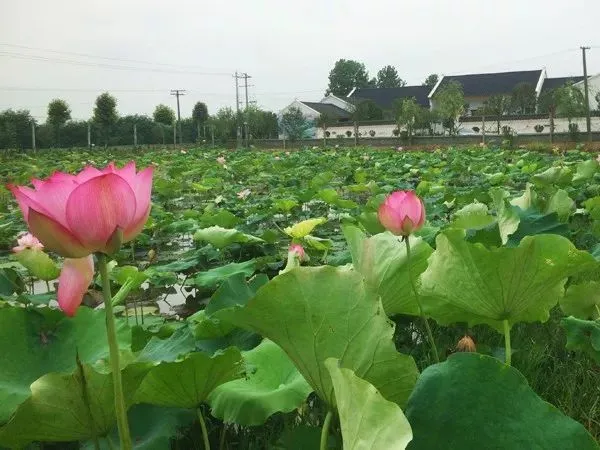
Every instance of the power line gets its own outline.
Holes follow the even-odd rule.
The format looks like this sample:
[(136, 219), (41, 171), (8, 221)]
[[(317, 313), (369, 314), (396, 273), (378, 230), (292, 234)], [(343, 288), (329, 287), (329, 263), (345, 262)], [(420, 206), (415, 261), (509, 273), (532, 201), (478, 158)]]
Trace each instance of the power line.
[(0, 51), (0, 56), (33, 61), (40, 62), (66, 64), (79, 66), (101, 68), (119, 70), (126, 70), (148, 72), (185, 74), (211, 76), (229, 76), (229, 73), (221, 72), (212, 72), (190, 71), (174, 70), (162, 69), (147, 67), (143, 67), (125, 66), (105, 63), (80, 61), (49, 57), (12, 52)]
[(127, 62), (169, 67), (175, 67), (191, 69), (201, 69), (205, 70), (208, 68), (195, 65), (185, 65), (165, 63), (123, 58), (102, 56), (76, 52), (58, 50), (52, 49), (33, 47), (22, 45), (6, 43), (0, 43), (1, 46), (31, 50), (75, 56), (80, 56), (88, 58)]

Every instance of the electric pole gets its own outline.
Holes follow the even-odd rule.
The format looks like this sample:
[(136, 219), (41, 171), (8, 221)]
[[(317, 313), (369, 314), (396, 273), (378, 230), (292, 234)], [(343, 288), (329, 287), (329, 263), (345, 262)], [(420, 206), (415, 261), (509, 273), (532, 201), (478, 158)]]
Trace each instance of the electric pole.
[(32, 140), (32, 150), (35, 151), (36, 151), (36, 145), (35, 126), (35, 122), (33, 121), (31, 122)]
[(181, 125), (180, 108), (180, 104), (179, 97), (185, 95), (186, 90), (176, 89), (170, 91), (170, 94), (176, 96), (177, 102), (177, 115), (178, 119), (179, 137), (179, 143), (181, 146), (182, 142), (182, 134)]
[(134, 148), (135, 147), (137, 147), (137, 124), (134, 123), (133, 128)]
[(240, 77), (237, 71), (236, 71), (234, 76), (235, 80), (236, 98), (236, 147), (240, 148), (240, 142), (241, 132), (239, 120), (240, 119), (239, 100), (239, 85), (238, 80)]
[(248, 87), (251, 87), (248, 83), (248, 78), (253, 78), (246, 73), (243, 73), (242, 77), (244, 78), (244, 83), (243, 87), (245, 88), (245, 108), (246, 115), (244, 125), (245, 133), (245, 137), (246, 147), (249, 147), (249, 110)]
[(587, 70), (586, 55), (586, 51), (591, 47), (581, 46), (583, 62), (584, 87), (585, 106), (586, 116), (586, 126), (588, 138), (588, 141), (592, 141), (590, 109), (589, 100), (588, 79)]

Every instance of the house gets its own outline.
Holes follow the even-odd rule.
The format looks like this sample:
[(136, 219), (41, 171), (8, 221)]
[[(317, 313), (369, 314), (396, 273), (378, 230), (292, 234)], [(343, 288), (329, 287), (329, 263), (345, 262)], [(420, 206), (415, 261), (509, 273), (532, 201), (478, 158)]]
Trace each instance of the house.
[(432, 109), (436, 109), (436, 95), (444, 86), (453, 81), (460, 83), (463, 89), (465, 101), (468, 105), (467, 116), (472, 115), (483, 106), (486, 101), (491, 97), (497, 95), (510, 95), (515, 87), (521, 83), (527, 83), (531, 85), (535, 88), (536, 96), (539, 96), (546, 77), (545, 69), (536, 70), (492, 73), (473, 74), (442, 76), (435, 87), (431, 91), (428, 96)]
[(408, 86), (389, 88), (356, 88), (351, 91), (347, 97), (351, 102), (355, 102), (363, 100), (371, 100), (380, 108), (384, 111), (392, 111), (395, 102), (405, 99), (414, 98), (419, 105), (429, 109), (430, 105), (428, 95), (430, 91), (430, 87), (417, 85), (415, 86)]
[[(583, 92), (585, 87), (584, 82), (584, 76), (569, 76), (571, 77), (547, 78), (545, 81), (542, 89), (542, 93), (561, 87), (569, 83), (573, 83), (573, 86), (579, 89)], [(600, 110), (600, 97), (595, 98), (600, 95), (600, 74), (595, 74), (597, 75), (588, 76), (588, 85), (589, 103), (590, 111), (595, 111)]]

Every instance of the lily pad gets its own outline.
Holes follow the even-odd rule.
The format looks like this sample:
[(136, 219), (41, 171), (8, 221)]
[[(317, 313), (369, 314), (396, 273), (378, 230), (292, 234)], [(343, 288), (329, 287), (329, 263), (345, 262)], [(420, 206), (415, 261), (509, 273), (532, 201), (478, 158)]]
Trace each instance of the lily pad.
[(224, 248), (234, 243), (261, 243), (264, 241), (259, 238), (239, 231), (235, 229), (228, 229), (217, 226), (213, 226), (196, 231), (194, 235), (194, 240), (207, 242), (218, 248)]

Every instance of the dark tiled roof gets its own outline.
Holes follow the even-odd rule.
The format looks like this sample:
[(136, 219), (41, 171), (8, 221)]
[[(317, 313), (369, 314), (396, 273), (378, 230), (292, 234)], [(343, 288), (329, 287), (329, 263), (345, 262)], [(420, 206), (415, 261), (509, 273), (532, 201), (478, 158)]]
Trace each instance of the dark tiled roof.
[(339, 107), (335, 105), (324, 103), (312, 102), (308, 102), (302, 101), (301, 103), (315, 110), (320, 113), (324, 113), (328, 116), (333, 119), (346, 119), (350, 118), (350, 113)]
[(458, 81), (462, 86), (465, 97), (483, 97), (500, 94), (510, 94), (515, 86), (523, 82), (528, 83), (536, 87), (543, 70), (533, 70), (531, 71), (522, 71), (480, 74), (473, 74), (453, 76), (445, 76), (436, 91), (436, 93), (447, 83), (451, 81)]
[(384, 110), (391, 110), (394, 102), (398, 99), (402, 99), (414, 97), (419, 105), (426, 107), (429, 107), (428, 95), (431, 89), (426, 86), (403, 86), (405, 87), (389, 88), (360, 88), (355, 90), (349, 98), (351, 100), (373, 100), (378, 106)]
[(567, 82), (571, 82), (576, 83), (584, 80), (584, 76), (569, 76), (571, 77), (566, 77), (546, 78), (543, 83), (542, 92), (564, 86)]

